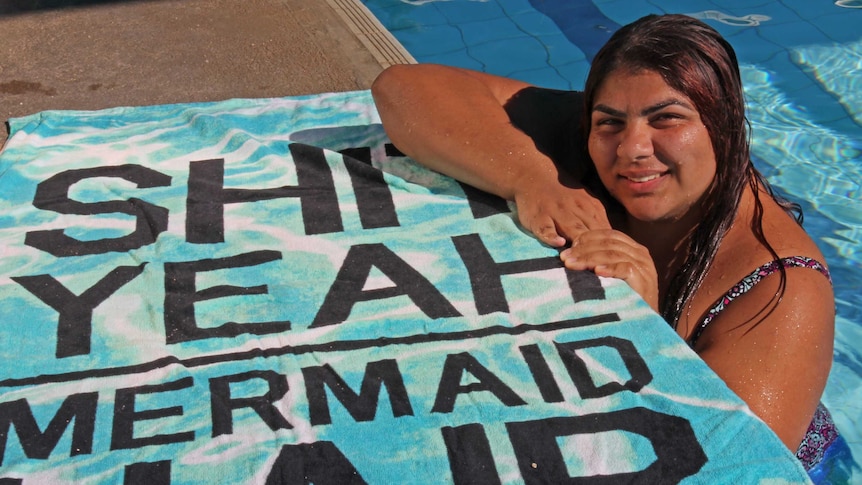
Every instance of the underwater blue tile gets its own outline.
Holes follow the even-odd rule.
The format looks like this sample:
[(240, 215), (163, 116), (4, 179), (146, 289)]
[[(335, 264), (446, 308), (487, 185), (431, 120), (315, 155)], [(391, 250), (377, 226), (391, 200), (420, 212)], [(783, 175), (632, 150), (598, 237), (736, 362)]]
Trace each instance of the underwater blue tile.
[(815, 18), (809, 20), (809, 22), (822, 31), (826, 37), (835, 42), (839, 43), (858, 42), (862, 41), (862, 8), (856, 9), (845, 9)]
[(665, 13), (663, 9), (657, 7), (646, 1), (614, 0), (610, 0), (605, 2), (595, 2), (596, 6), (609, 18), (621, 25), (625, 25), (646, 15), (651, 14)]
[(378, 6), (370, 6), (366, 5), (373, 15), (385, 26), (389, 29), (392, 25), (393, 21), (393, 16), (397, 13), (389, 9)]
[(587, 75), (589, 70), (589, 66), (585, 61), (581, 62), (577, 61), (561, 65), (555, 64), (555, 68), (566, 81), (566, 85), (557, 86), (556, 89), (583, 90)]
[(401, 3), (399, 5), (391, 7), (383, 8), (370, 9), (382, 24), (389, 30), (413, 27), (435, 25), (450, 25), (450, 21), (432, 4), (428, 4), (417, 6)]
[(711, 10), (716, 10), (716, 6), (711, 2), (707, 0), (692, 1), (680, 0), (670, 1), (652, 2), (654, 13), (664, 13), (687, 14)]
[(572, 89), (570, 81), (561, 73), (557, 70), (549, 67), (539, 69), (519, 70), (511, 72), (508, 76), (531, 84), (546, 88), (566, 90)]
[(552, 20), (542, 13), (532, 10), (532, 11), (512, 17), (512, 22), (519, 28), (534, 35), (538, 35), (560, 33), (560, 29)]
[(460, 24), (464, 23), (498, 19), (507, 16), (498, 3), (494, 1), (481, 2), (471, 1), (451, 1), (449, 2), (436, 2), (428, 5), (435, 5), (446, 18), (451, 22)]
[(550, 17), (561, 17), (565, 18), (569, 21), (576, 23), (582, 19), (594, 17), (597, 14), (604, 14), (591, 2), (574, 2), (567, 0), (533, 0), (532, 3), (536, 11), (544, 13)]
[(620, 27), (618, 23), (592, 4), (574, 3), (558, 0), (554, 2), (547, 2), (536, 0), (534, 4), (541, 6), (541, 12), (550, 18), (569, 41), (575, 45), (591, 59), (610, 37), (611, 33)]
[(770, 73), (770, 84), (778, 89), (789, 92), (801, 90), (814, 84), (814, 80), (810, 74), (792, 61), (791, 53), (789, 50), (786, 56), (776, 56), (763, 63), (758, 64)]
[(816, 124), (829, 124), (847, 117), (847, 112), (839, 102), (818, 83), (814, 75), (804, 69), (791, 64), (790, 58), (776, 58), (761, 67), (769, 73), (769, 85), (784, 98), (793, 109), (801, 113), (806, 120)]
[[(766, 12), (772, 19), (766, 24), (774, 25), (776, 24), (787, 25), (797, 22), (806, 22), (806, 17), (800, 16), (799, 12), (795, 9), (782, 6), (781, 8), (775, 8), (771, 9)], [(792, 33), (792, 29), (787, 31)], [(793, 27), (788, 27), (786, 28), (790, 29)]]
[(855, 46), (838, 44), (820, 45), (792, 51), (791, 61), (814, 82), (832, 100), (821, 105), (811, 105), (818, 109), (827, 106), (834, 106), (833, 112), (838, 116), (843, 112), (844, 117), (830, 123), (830, 128), (841, 130), (850, 138), (857, 139), (862, 146), (862, 131), (857, 119), (862, 117), (862, 107), (859, 102), (859, 94), (862, 90), (862, 78), (858, 74), (862, 69), (862, 45), (856, 42)]
[(720, 1), (721, 6), (716, 7), (717, 10), (726, 11), (735, 15), (762, 14), (772, 17), (781, 16), (786, 16), (794, 12), (793, 8), (789, 8), (780, 1), (764, 1), (756, 2), (734, 1), (735, 2)]
[(787, 56), (787, 50), (779, 45), (763, 37), (759, 29), (750, 28), (746, 29), (735, 29), (735, 33), (724, 35), (736, 52), (740, 63), (760, 63), (767, 62), (777, 55)]
[(549, 64), (556, 66), (563, 65), (575, 62), (580, 62), (588, 67), (589, 63), (584, 52), (572, 44), (563, 36), (558, 34), (549, 36), (538, 36), (538, 40), (546, 46), (547, 55)]
[(655, 6), (649, 0), (593, 0), (593, 4), (607, 15), (615, 11), (634, 10), (645, 10), (643, 9), (655, 10)]
[(788, 47), (825, 43), (832, 41), (823, 32), (808, 22), (803, 21), (791, 22), (793, 23), (781, 24), (765, 23), (760, 26), (759, 30), (763, 38)]
[(400, 0), (363, 0), (362, 3), (368, 8), (373, 11), (374, 9), (381, 8), (400, 7), (406, 5)]
[(500, 7), (505, 13), (511, 17), (517, 17), (526, 14), (537, 13), (536, 9), (530, 4), (529, 0), (498, 0)]
[(782, 0), (781, 4), (794, 11), (802, 18), (807, 19), (815, 18), (839, 11), (847, 11), (853, 9), (845, 9), (836, 5), (834, 0), (830, 1), (791, 0)]
[(409, 32), (410, 35), (401, 35), (400, 30), (393, 30), (392, 33), (414, 57), (418, 57), (437, 54), (443, 52), (453, 52), (467, 48), (458, 29), (449, 25), (442, 25), (440, 26), (431, 26), (423, 27), (417, 30)]
[[(469, 55), (481, 60), (487, 67), (487, 72), (503, 75), (514, 70), (516, 66), (522, 69), (541, 68), (547, 66), (547, 55), (544, 46), (535, 39), (527, 37), (513, 39), (503, 39), (498, 41), (472, 45), (468, 49)], [(504, 56), (500, 56), (500, 52), (506, 52)]]
[[(818, 84), (813, 83), (803, 88), (787, 92), (788, 98), (805, 113), (806, 118), (812, 122), (823, 125), (836, 123), (845, 120), (850, 120), (845, 110), (837, 101), (834, 96), (823, 90)], [(806, 109), (805, 106), (814, 107), (814, 109)], [(846, 124), (845, 128), (851, 126)], [(858, 132), (858, 125), (856, 129)]]
[(415, 56), (418, 62), (425, 63), (433, 63), (446, 65), (481, 71), (485, 71), (485, 67), (483, 63), (474, 58), (468, 56), (466, 51), (457, 51), (455, 52), (432, 54), (419, 57)]
[(591, 28), (598, 25), (601, 25), (614, 30), (619, 26), (615, 20), (600, 9), (588, 2), (571, 2), (563, 0), (550, 1), (546, 0), (534, 0), (538, 11), (545, 15), (555, 23), (561, 31), (565, 32), (569, 30), (579, 30), (585, 28)]
[(769, 1), (760, 0), (762, 1), (739, 0), (722, 0), (719, 2), (711, 1), (705, 2), (712, 5), (710, 8), (719, 10), (724, 9), (743, 9), (758, 8), (767, 5), (774, 5), (779, 2)]
[(460, 24), (460, 31), (465, 43), (470, 46), (491, 41), (516, 38), (531, 38), (528, 34), (522, 31), (507, 17), (505, 18)]

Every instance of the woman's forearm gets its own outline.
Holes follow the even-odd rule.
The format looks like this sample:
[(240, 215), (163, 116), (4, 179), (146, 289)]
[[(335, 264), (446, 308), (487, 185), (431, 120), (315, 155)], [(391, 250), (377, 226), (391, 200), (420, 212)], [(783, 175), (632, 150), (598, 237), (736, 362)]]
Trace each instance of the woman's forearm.
[(423, 165), (486, 191), (513, 201), (517, 192), (535, 182), (542, 183), (558, 179), (558, 171), (552, 160), (538, 149), (531, 138), (513, 125), (503, 106), (510, 97), (529, 85), (517, 81), (444, 66), (419, 64), (394, 66), (381, 73), (371, 89), (385, 129), (391, 140), (401, 151)]
[[(456, 68), (421, 64), (390, 67), (379, 76), (371, 89), (385, 129), (391, 140), (400, 150), (421, 164), (485, 191), (516, 202), (519, 222), (546, 244), (559, 247), (587, 229), (610, 228), (604, 206), (567, 172), (560, 169), (548, 153), (565, 158), (584, 148), (572, 121), (579, 114), (580, 104), (570, 93), (534, 88), (523, 82)], [(588, 163), (588, 158), (582, 157), (574, 165)]]

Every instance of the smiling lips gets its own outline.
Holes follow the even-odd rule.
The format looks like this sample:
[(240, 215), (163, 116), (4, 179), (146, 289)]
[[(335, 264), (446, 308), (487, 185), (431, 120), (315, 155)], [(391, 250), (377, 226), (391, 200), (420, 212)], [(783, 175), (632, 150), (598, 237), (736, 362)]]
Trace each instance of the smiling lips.
[(628, 190), (635, 194), (647, 195), (655, 192), (663, 184), (664, 176), (670, 172), (664, 171), (639, 171), (637, 172), (627, 172), (619, 174), (620, 179), (624, 183)]
[(632, 182), (639, 183), (644, 183), (658, 178), (663, 174), (659, 173), (654, 173), (654, 174), (635, 176), (627, 176), (623, 175), (623, 179), (624, 178)]

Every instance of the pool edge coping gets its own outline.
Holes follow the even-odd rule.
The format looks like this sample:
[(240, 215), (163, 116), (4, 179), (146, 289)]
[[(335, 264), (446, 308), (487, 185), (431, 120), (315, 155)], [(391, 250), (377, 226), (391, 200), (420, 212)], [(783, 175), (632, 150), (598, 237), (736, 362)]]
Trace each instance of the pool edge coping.
[(326, 0), (332, 9), (339, 15), (351, 31), (370, 52), (375, 59), (384, 68), (397, 64), (413, 64), (418, 63), (415, 59), (388, 30), (380, 22), (366, 6), (359, 0)]

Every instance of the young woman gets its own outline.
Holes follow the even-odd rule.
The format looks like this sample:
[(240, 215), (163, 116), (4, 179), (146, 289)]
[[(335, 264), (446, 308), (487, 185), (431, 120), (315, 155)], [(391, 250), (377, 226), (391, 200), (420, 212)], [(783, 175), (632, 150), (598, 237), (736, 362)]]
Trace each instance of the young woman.
[(738, 64), (732, 47), (711, 27), (684, 15), (648, 16), (620, 29), (595, 57), (583, 94), (539, 89), (514, 80), (450, 67), (427, 65), (395, 66), (381, 73), (372, 89), (383, 123), (393, 143), (418, 162), (516, 203), (520, 222), (548, 245), (567, 248), (560, 253), (566, 266), (624, 280), (659, 312), (721, 378), (763, 419), (810, 470), (838, 436), (825, 409), (818, 404), (831, 366), (834, 330), (834, 297), (822, 254), (793, 216), (794, 206), (775, 195), (750, 161), (744, 100)]

